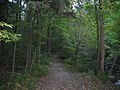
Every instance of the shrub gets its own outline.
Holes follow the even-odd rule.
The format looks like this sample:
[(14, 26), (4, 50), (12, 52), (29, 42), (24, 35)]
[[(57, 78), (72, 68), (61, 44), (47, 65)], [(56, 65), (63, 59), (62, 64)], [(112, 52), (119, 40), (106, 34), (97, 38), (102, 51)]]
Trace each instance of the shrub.
[(33, 75), (34, 75), (38, 77), (39, 76), (43, 76), (47, 74), (48, 70), (48, 66), (46, 65), (38, 64), (34, 64), (33, 71)]
[(31, 77), (29, 73), (17, 73), (13, 76), (9, 76), (9, 80), (0, 87), (0, 90), (29, 90), (33, 89), (35, 85), (36, 79), (35, 77)]
[(75, 61), (70, 59), (71, 58), (64, 60), (64, 63), (67, 64), (74, 65), (75, 63)]
[(103, 73), (98, 73), (97, 76), (99, 78), (102, 80), (106, 81), (110, 79), (108, 75), (109, 74)]
[(40, 55), (36, 57), (36, 61), (37, 65), (38, 63), (44, 65), (50, 65), (51, 63), (50, 59), (45, 55)]
[(88, 68), (89, 69), (85, 64), (81, 63), (76, 63), (75, 67), (76, 71), (81, 72), (88, 72)]
[(49, 58), (45, 56), (46, 57), (42, 57), (45, 55), (41, 56), (40, 55), (38, 59), (37, 62), (35, 62), (32, 69), (33, 73), (33, 75), (38, 76), (42, 76), (46, 75), (48, 71), (48, 67), (51, 63), (50, 59)]
[(64, 59), (64, 63), (68, 65), (67, 66), (69, 65), (70, 66), (66, 68), (75, 68), (73, 70), (77, 71), (78, 72), (86, 72), (86, 73), (90, 71), (90, 70), (94, 70), (93, 66), (94, 67), (93, 63), (94, 64), (96, 63), (90, 62), (89, 58), (88, 60), (86, 59), (82, 60), (84, 59), (78, 60), (71, 60), (70, 58), (65, 60)]
[(50, 61), (47, 57), (40, 57), (42, 56), (36, 58), (36, 62), (34, 63), (30, 74), (29, 72), (23, 73), (16, 73), (15, 75), (11, 75), (7, 76), (6, 77), (4, 80), (4, 85), (3, 83), (0, 87), (0, 90), (32, 90), (34, 89), (37, 82), (37, 78), (40, 77), (45, 76), (47, 74), (48, 70), (48, 66), (49, 66), (51, 62)]

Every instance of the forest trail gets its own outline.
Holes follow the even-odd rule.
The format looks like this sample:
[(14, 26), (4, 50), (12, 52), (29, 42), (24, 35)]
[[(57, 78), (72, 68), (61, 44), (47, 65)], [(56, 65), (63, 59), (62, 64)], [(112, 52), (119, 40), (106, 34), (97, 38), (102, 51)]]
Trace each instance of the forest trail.
[(36, 90), (77, 90), (78, 86), (77, 88), (76, 82), (77, 83), (73, 77), (68, 71), (63, 68), (63, 64), (58, 61), (61, 59), (54, 59), (54, 64), (52, 64), (52, 65), (49, 69), (49, 76), (47, 77), (49, 77), (46, 83), (43, 84), (39, 86), (38, 87)]
[(63, 65), (60, 61), (60, 59), (56, 58), (52, 59), (54, 60), (54, 63), (50, 66), (48, 76), (46, 77), (42, 77), (44, 78), (40, 79), (37, 87), (36, 90), (116, 90), (120, 90), (120, 89), (118, 89), (115, 87), (113, 86), (115, 85), (108, 86), (108, 83), (107, 85), (98, 81), (99, 82), (95, 81), (93, 82), (89, 80), (89, 77), (78, 77), (64, 68)]

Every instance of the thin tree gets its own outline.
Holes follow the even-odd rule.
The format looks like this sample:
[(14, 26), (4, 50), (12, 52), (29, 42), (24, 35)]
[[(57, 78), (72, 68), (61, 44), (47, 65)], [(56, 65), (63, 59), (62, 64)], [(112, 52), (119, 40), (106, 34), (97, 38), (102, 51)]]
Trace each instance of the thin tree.
[(104, 41), (104, 33), (103, 20), (103, 13), (102, 9), (103, 5), (102, 7), (103, 0), (99, 0), (98, 4), (97, 1), (98, 0), (95, 0), (95, 9), (96, 17), (97, 31), (97, 46), (98, 50), (97, 48), (98, 58), (98, 64), (97, 69), (98, 67), (98, 72), (104, 72), (104, 60), (105, 54)]
[[(16, 12), (16, 22), (17, 24), (15, 28), (15, 33), (18, 33), (19, 25), (18, 24), (21, 20), (21, 0), (17, 0), (17, 3), (19, 8), (19, 12)], [(12, 72), (12, 76), (14, 74), (15, 66), (16, 54), (17, 42), (15, 40), (14, 44), (13, 53), (13, 59)]]

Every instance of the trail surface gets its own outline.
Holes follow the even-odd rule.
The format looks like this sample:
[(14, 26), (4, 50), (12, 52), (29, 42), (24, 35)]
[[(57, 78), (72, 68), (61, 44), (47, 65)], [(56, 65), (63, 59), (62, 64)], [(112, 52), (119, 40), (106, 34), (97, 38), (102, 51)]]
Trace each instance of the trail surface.
[(90, 77), (83, 76), (79, 76), (74, 74), (70, 72), (64, 68), (62, 63), (60, 63), (60, 59), (55, 58), (54, 60), (54, 64), (51, 65), (49, 69), (49, 73), (47, 77), (40, 78), (38, 85), (36, 89), (37, 90), (120, 90), (120, 88), (118, 87), (113, 86), (115, 85), (109, 84), (103, 84), (105, 83), (98, 81), (100, 80), (91, 80)]

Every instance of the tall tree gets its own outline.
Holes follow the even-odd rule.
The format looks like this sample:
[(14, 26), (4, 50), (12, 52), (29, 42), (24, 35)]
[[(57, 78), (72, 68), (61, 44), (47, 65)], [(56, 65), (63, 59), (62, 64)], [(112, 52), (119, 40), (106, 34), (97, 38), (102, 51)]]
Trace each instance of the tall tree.
[(99, 1), (95, 0), (95, 7), (96, 17), (97, 31), (97, 46), (98, 50), (97, 48), (98, 56), (98, 67), (97, 67), (99, 72), (104, 72), (104, 63), (105, 53), (104, 40), (104, 33), (103, 20), (103, 8), (102, 10), (103, 6), (103, 0), (97, 0)]

